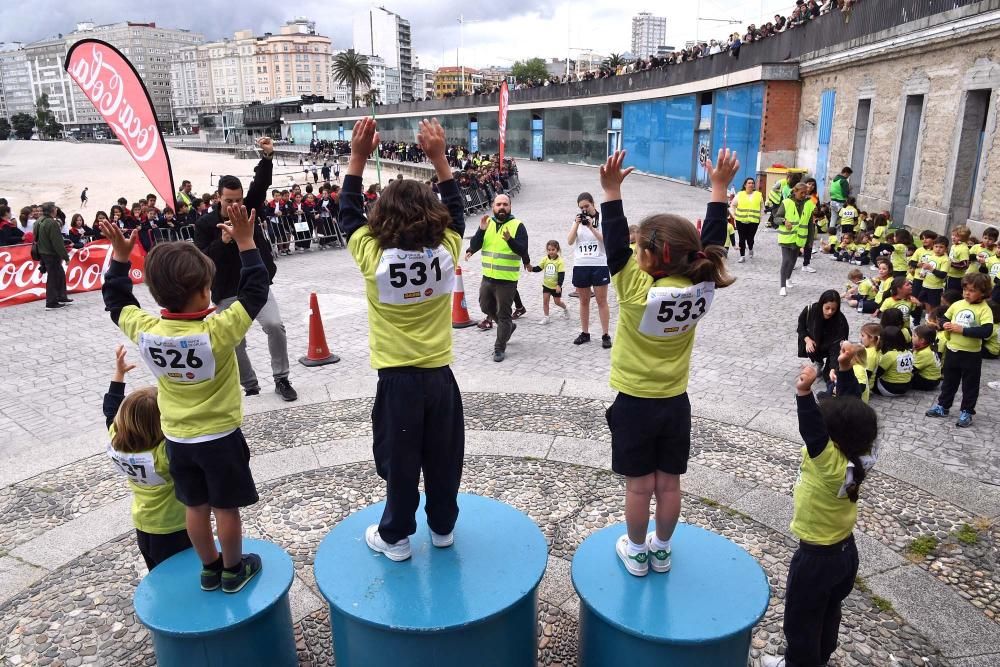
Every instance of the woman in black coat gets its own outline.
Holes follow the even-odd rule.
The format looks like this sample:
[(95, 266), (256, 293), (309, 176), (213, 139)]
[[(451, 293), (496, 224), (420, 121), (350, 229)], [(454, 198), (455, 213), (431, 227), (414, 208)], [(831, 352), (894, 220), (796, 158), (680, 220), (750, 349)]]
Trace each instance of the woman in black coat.
[(823, 365), (822, 376), (825, 381), (829, 381), (829, 372), (836, 367), (841, 343), (849, 338), (849, 324), (840, 309), (841, 298), (837, 290), (826, 290), (820, 297), (818, 302), (804, 308), (799, 317), (797, 330), (798, 334), (798, 356)]

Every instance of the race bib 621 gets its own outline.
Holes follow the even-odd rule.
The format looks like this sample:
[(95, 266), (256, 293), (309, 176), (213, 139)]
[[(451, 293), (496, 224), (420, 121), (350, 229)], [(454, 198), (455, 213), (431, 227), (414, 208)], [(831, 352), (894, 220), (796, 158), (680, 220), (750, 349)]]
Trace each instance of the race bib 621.
[(421, 250), (411, 251), (392, 248), (384, 250), (375, 273), (375, 277), (380, 303), (397, 305), (417, 303), (448, 294), (453, 291), (455, 279), (455, 268), (453, 258), (443, 245), (435, 249), (427, 248)]
[(161, 336), (144, 332), (140, 334), (138, 343), (141, 357), (155, 377), (179, 383), (196, 383), (214, 378), (216, 366), (209, 335), (205, 333), (174, 337)]
[(641, 333), (657, 337), (672, 337), (693, 330), (697, 323), (709, 310), (714, 298), (715, 284), (711, 282), (705, 282), (687, 287), (653, 287), (648, 291), (646, 307), (639, 328)]

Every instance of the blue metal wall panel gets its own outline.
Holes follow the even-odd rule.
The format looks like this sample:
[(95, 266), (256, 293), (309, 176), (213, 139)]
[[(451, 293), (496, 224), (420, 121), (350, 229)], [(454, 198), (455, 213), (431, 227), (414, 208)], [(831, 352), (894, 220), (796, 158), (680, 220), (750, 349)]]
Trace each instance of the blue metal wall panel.
[(719, 149), (726, 147), (736, 151), (741, 163), (740, 170), (734, 179), (734, 188), (739, 189), (739, 183), (748, 178), (755, 178), (760, 147), (760, 139), (763, 108), (764, 84), (756, 84), (748, 86), (721, 90), (715, 92), (714, 119), (712, 126), (711, 158), (715, 161)]
[(694, 95), (626, 103), (623, 107), (623, 124), (622, 147), (629, 152), (627, 163), (644, 172), (690, 181), (690, 167), (692, 158), (694, 125)]
[(836, 91), (831, 89), (822, 91), (821, 97), (820, 114), (818, 132), (818, 146), (815, 176), (817, 183), (817, 192), (822, 200), (825, 195), (825, 190), (827, 183), (827, 178), (829, 155), (829, 148), (835, 111)]

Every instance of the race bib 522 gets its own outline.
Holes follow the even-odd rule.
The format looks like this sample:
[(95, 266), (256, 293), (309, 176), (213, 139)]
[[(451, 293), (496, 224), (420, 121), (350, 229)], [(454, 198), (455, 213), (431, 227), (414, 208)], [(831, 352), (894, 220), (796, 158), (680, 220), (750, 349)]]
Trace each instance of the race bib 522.
[(380, 303), (397, 305), (417, 303), (448, 294), (453, 291), (455, 279), (455, 268), (453, 258), (443, 245), (435, 249), (427, 248), (416, 251), (393, 249), (384, 249), (375, 273), (375, 277)]
[(704, 282), (687, 287), (652, 287), (649, 291), (645, 310), (639, 327), (640, 333), (657, 337), (670, 337), (682, 334), (694, 329), (697, 323), (709, 310), (714, 298), (715, 284), (711, 282)]
[(205, 333), (186, 336), (170, 337), (141, 332), (138, 343), (141, 357), (155, 377), (179, 383), (196, 383), (214, 378), (216, 366), (209, 335)]

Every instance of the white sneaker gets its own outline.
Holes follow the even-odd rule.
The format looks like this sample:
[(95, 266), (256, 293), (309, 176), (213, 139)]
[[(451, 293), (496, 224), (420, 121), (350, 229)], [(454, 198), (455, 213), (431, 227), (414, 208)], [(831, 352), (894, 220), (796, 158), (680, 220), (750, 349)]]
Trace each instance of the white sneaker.
[(761, 663), (762, 667), (785, 667), (786, 663), (785, 657), (783, 656), (761, 655)]
[(649, 551), (649, 566), (656, 572), (668, 572), (671, 567), (671, 551), (669, 547), (666, 549), (654, 549), (653, 542), (656, 536), (654, 531), (647, 534), (646, 541), (646, 545)]
[(816, 273), (816, 269), (815, 269), (811, 266), (805, 266), (801, 267), (801, 271), (807, 273)]
[(786, 279), (786, 287), (790, 289), (791, 288), (793, 287), (791, 279)]
[(373, 524), (366, 529), (365, 536), (365, 540), (368, 547), (374, 551), (381, 553), (391, 560), (398, 562), (405, 561), (411, 557), (411, 551), (409, 539), (405, 538), (391, 545), (385, 542), (381, 537), (378, 531), (378, 524)]
[(749, 251), (749, 256), (752, 260), (754, 257), (754, 251), (755, 250), (751, 249)]
[(1000, 390), (1000, 381), (992, 381), (987, 383), (987, 386), (991, 389), (996, 390)]
[(539, 325), (548, 325), (550, 321), (550, 320), (549, 316), (543, 316), (538, 322)]
[(744, 263), (745, 261), (745, 257), (741, 255), (737, 261), (739, 263)]
[(431, 540), (434, 547), (441, 548), (446, 548), (452, 546), (454, 542), (454, 533), (453, 531), (445, 535), (438, 534), (431, 530)]
[(643, 551), (633, 555), (629, 555), (629, 540), (627, 535), (622, 535), (616, 543), (616, 552), (629, 573), (635, 576), (645, 576), (648, 572), (648, 551)]
[(781, 287), (779, 291), (779, 295), (783, 297), (787, 295), (787, 291), (786, 287)]

